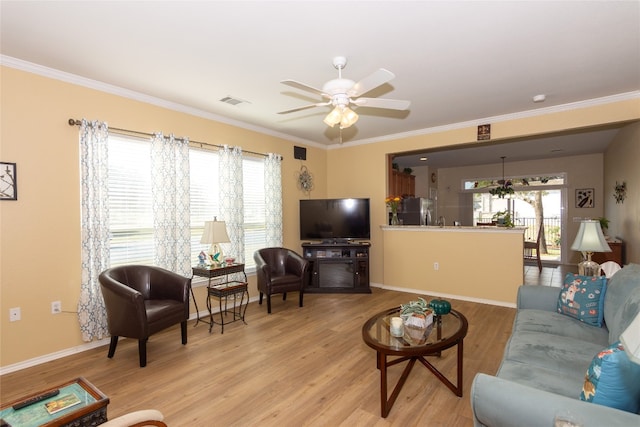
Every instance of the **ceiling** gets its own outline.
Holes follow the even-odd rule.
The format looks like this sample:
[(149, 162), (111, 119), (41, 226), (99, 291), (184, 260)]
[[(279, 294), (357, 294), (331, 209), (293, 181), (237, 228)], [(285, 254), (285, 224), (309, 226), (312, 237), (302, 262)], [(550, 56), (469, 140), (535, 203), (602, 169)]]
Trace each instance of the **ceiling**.
[[(342, 76), (357, 81), (384, 67), (397, 77), (365, 96), (411, 100), (411, 106), (406, 112), (358, 107), (359, 122), (342, 132), (342, 143), (361, 143), (420, 133), (430, 129), (518, 113), (523, 113), (612, 96), (640, 97), (640, 1), (566, 1), (548, 2), (526, 1), (311, 1), (187, 1), (2, 1), (0, 28), (2, 63), (24, 61), (102, 83), (105, 88), (124, 88), (126, 96), (138, 96), (211, 118), (299, 142), (324, 146), (340, 144), (339, 129), (327, 127), (322, 120), (331, 107), (325, 106), (279, 116), (277, 112), (322, 101), (321, 97), (279, 83), (290, 78), (318, 88), (338, 75), (331, 62), (334, 56), (346, 56), (348, 61)], [(611, 130), (572, 140), (564, 155), (592, 138), (611, 138)], [(220, 101), (225, 96), (245, 101), (235, 106)], [(532, 96), (546, 94), (546, 101), (534, 104)], [(546, 138), (531, 147), (555, 145)], [(492, 163), (503, 154), (491, 153)], [(523, 149), (513, 148), (523, 156)]]

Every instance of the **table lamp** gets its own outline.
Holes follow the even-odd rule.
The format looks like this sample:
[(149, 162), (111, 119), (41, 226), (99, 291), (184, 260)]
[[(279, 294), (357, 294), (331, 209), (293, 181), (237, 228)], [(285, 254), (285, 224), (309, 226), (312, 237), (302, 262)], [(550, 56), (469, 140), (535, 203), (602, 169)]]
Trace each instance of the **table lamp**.
[(635, 318), (631, 323), (620, 336), (620, 340), (630, 360), (636, 364), (640, 364), (640, 314), (637, 314)]
[(214, 265), (220, 265), (223, 258), (223, 253), (219, 243), (225, 243), (230, 242), (226, 229), (226, 225), (224, 221), (218, 221), (216, 216), (213, 221), (205, 221), (205, 226), (200, 243), (207, 244), (211, 244), (209, 251), (210, 260), (212, 261)]
[(571, 248), (572, 250), (579, 251), (586, 253), (586, 259), (578, 264), (578, 272), (580, 275), (593, 276), (600, 276), (600, 268), (599, 264), (591, 260), (592, 252), (612, 252), (604, 237), (599, 221), (595, 220), (583, 220), (580, 224), (579, 230)]

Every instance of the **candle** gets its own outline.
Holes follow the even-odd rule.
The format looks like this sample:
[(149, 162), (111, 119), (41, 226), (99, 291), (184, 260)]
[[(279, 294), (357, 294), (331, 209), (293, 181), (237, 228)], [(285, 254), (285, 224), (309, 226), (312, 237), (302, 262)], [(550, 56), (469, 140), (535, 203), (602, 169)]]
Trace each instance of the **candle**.
[(404, 335), (403, 320), (399, 317), (392, 317), (390, 320), (390, 332), (392, 336), (394, 336), (399, 337)]

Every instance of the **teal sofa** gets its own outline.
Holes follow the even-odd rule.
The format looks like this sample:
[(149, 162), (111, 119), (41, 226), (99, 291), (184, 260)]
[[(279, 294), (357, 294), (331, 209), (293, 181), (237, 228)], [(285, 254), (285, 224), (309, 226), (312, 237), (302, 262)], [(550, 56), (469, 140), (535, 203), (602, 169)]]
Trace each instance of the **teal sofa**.
[(562, 288), (539, 286), (521, 286), (518, 291), (517, 308), (512, 334), (506, 346), (502, 362), (495, 376), (479, 373), (474, 379), (470, 396), (475, 426), (500, 427), (553, 426), (556, 415), (568, 413), (576, 417), (583, 427), (640, 426), (640, 415), (580, 400), (585, 374), (595, 355), (619, 339), (620, 335), (640, 311), (640, 265), (632, 264), (617, 272), (608, 282), (604, 296), (604, 327), (592, 326), (557, 312), (557, 303)]

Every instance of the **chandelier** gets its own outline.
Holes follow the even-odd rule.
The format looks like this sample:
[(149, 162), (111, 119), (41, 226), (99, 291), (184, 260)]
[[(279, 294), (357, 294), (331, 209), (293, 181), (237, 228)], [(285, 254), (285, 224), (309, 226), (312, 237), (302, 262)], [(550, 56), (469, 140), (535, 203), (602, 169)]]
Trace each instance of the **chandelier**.
[(511, 180), (505, 180), (504, 166), (505, 156), (501, 156), (502, 162), (502, 180), (498, 181), (499, 186), (490, 190), (489, 193), (500, 198), (504, 198), (514, 194), (513, 184)]

